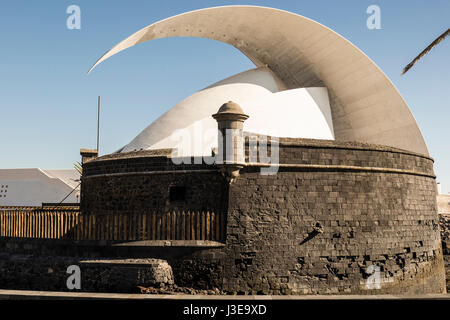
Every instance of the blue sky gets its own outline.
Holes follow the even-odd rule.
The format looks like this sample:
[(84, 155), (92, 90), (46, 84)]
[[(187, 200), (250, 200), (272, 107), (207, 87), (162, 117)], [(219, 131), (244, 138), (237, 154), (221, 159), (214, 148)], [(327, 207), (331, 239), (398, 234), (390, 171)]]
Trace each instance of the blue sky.
[[(253, 67), (252, 63), (236, 49), (228, 45), (210, 40), (191, 38), (162, 39), (142, 44), (120, 53), (102, 64), (88, 76), (85, 72), (101, 55), (118, 42), (139, 29), (166, 17), (200, 8), (233, 4), (248, 4), (280, 8), (311, 18), (333, 29), (351, 41), (369, 56), (390, 78), (408, 103), (421, 129), (435, 163), (435, 171), (445, 193), (450, 192), (450, 59), (450, 39), (445, 40), (404, 76), (400, 75), (402, 68), (433, 40), (450, 26), (450, 0), (422, 0), (373, 1), (357, 0), (326, 1), (322, 0), (308, 1), (102, 1), (82, 0), (60, 1), (1, 1), (0, 8), (0, 34), (1, 38), (0, 67), (0, 168), (40, 167), (46, 169), (72, 168), (74, 162), (79, 160), (80, 147), (96, 148), (96, 111), (97, 96), (102, 95), (101, 154), (110, 153), (123, 146), (160, 115), (185, 97), (212, 83)], [(366, 27), (367, 7), (372, 4), (380, 5), (382, 30), (370, 30)], [(81, 7), (81, 30), (66, 29), (66, 8), (73, 4)]]

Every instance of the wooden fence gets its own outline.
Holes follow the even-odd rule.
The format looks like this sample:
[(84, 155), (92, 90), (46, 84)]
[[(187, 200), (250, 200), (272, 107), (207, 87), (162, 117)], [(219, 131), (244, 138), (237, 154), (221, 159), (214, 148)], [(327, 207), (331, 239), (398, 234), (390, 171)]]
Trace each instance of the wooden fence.
[(86, 215), (77, 210), (59, 210), (38, 209), (0, 208), (0, 237), (40, 238), (51, 239), (92, 240), (117, 240), (121, 241), (140, 240), (205, 240), (220, 241), (224, 238), (225, 222), (224, 215), (211, 212), (201, 212), (197, 211), (157, 213), (101, 215)]

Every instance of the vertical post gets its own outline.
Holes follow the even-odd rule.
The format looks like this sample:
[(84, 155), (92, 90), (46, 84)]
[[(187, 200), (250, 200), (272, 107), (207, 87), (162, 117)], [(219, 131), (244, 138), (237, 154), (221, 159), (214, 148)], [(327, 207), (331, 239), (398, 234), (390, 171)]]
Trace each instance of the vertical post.
[(98, 111), (97, 132), (97, 151), (99, 154), (99, 136), (100, 120), (100, 99), (101, 99), (99, 95), (98, 97)]
[(152, 218), (152, 236), (151, 240), (157, 240), (156, 229), (156, 219), (157, 221), (156, 213), (157, 212), (153, 211)]

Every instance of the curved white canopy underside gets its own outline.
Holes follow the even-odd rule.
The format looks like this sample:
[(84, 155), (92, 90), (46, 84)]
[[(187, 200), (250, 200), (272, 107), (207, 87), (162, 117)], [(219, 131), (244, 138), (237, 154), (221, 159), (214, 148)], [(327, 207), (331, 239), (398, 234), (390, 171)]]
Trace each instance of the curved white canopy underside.
[(211, 148), (217, 148), (217, 122), (210, 116), (217, 112), (222, 102), (231, 100), (239, 104), (250, 117), (244, 124), (245, 131), (266, 135), (285, 137), (296, 137), (322, 139), (334, 139), (333, 127), (330, 107), (326, 88), (302, 88), (280, 91), (275, 78), (267, 68), (260, 68), (244, 72), (221, 81), (190, 96), (179, 103), (151, 124), (120, 151), (124, 152), (145, 149), (177, 148), (180, 155), (211, 155)]
[(118, 52), (135, 45), (150, 40), (171, 37), (199, 37), (213, 39), (233, 45), (247, 56), (258, 66), (267, 65), (288, 89), (307, 87), (327, 87), (329, 96), (336, 140), (369, 142), (396, 147), (428, 155), (427, 148), (421, 133), (407, 105), (386, 75), (361, 51), (347, 40), (327, 27), (302, 16), (278, 9), (250, 6), (225, 6), (192, 11), (159, 21), (140, 30), (115, 46), (97, 61), (91, 69)]

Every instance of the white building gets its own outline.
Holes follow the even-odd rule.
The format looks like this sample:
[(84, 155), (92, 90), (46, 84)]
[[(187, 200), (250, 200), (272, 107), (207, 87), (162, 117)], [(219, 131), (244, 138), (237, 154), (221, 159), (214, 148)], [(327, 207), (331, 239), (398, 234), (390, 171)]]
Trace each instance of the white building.
[(63, 203), (74, 203), (79, 202), (79, 184), (80, 174), (75, 170), (44, 170), (37, 168), (25, 169), (0, 169), (0, 206), (40, 206), (44, 203), (59, 203), (64, 199)]

